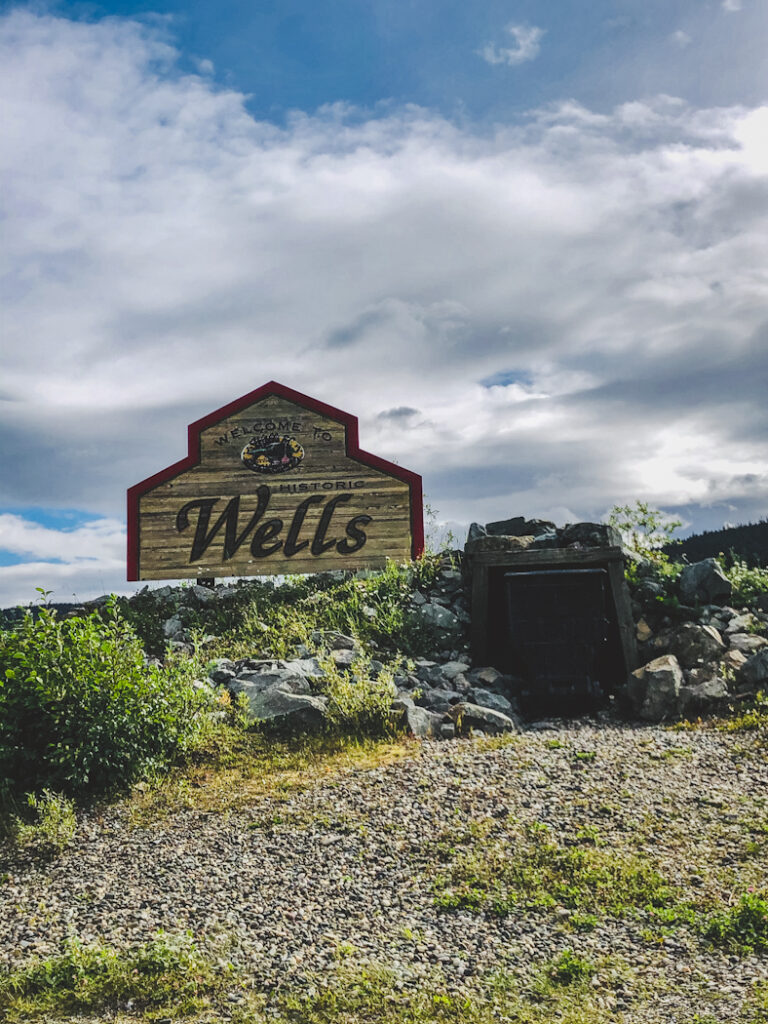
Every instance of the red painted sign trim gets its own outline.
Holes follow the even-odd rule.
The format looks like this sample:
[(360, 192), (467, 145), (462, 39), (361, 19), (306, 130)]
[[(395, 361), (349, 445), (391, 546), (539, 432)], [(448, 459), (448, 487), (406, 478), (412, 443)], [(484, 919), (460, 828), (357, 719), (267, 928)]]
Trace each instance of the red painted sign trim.
[(188, 425), (188, 454), (185, 458), (156, 473), (127, 490), (127, 581), (139, 581), (138, 525), (139, 521), (139, 498), (149, 490), (200, 463), (200, 435), (202, 431), (265, 397), (276, 396), (292, 401), (314, 412), (342, 423), (346, 428), (346, 456), (403, 481), (409, 486), (410, 496), (412, 557), (419, 558), (424, 552), (424, 541), (422, 480), (421, 476), (359, 448), (358, 417), (272, 381)]

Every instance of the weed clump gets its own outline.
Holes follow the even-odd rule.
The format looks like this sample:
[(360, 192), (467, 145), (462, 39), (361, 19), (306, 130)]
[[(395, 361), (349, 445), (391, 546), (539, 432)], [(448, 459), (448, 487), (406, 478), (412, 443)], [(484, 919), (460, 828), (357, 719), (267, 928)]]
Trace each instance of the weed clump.
[(28, 795), (27, 802), (29, 808), (34, 811), (36, 820), (28, 822), (17, 816), (12, 824), (12, 834), (17, 846), (44, 857), (62, 853), (72, 842), (77, 826), (74, 802), (63, 794), (44, 789), (39, 797), (32, 793)]
[(768, 893), (762, 892), (744, 893), (736, 905), (713, 915), (706, 920), (702, 928), (703, 937), (715, 945), (723, 946), (740, 953), (765, 952), (768, 948)]

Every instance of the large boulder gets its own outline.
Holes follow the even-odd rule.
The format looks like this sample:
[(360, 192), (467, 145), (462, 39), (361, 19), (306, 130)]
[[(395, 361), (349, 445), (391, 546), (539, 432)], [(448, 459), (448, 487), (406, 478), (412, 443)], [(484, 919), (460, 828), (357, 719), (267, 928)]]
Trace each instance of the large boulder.
[(768, 649), (763, 649), (752, 656), (744, 663), (741, 669), (741, 677), (752, 689), (757, 690), (768, 687)]
[(725, 604), (729, 601), (732, 591), (732, 586), (730, 582), (725, 576), (719, 564), (715, 558), (709, 558), (687, 566), (683, 569), (679, 578), (679, 588), (681, 597), (686, 604)]
[(447, 608), (438, 604), (428, 603), (418, 608), (418, 613), (424, 623), (437, 629), (445, 631), (455, 631), (461, 629), (458, 617)]
[(755, 634), (747, 633), (733, 633), (729, 637), (730, 648), (740, 652), (747, 656), (754, 654), (768, 646), (768, 640), (764, 637)]
[(512, 716), (515, 710), (514, 706), (507, 698), (502, 695), (480, 687), (474, 687), (467, 692), (466, 700), (470, 703), (499, 712), (508, 716)]
[(448, 713), (451, 718), (455, 723), (458, 732), (465, 733), (474, 730), (493, 735), (508, 732), (519, 732), (520, 728), (517, 722), (510, 716), (486, 707), (468, 702), (462, 701), (453, 705)]
[(410, 699), (403, 697), (397, 697), (392, 704), (391, 716), (394, 725), (404, 728), (411, 737), (422, 739), (443, 738), (441, 727), (444, 721), (444, 715), (416, 705)]
[(245, 693), (250, 702), (252, 696), (275, 690), (297, 694), (309, 694), (311, 690), (309, 682), (303, 675), (290, 669), (282, 668), (275, 668), (258, 671), (243, 671), (236, 677), (227, 681), (226, 685), (233, 697), (237, 697), (241, 693)]
[(718, 659), (725, 650), (725, 645), (719, 633), (713, 626), (687, 623), (678, 628), (670, 638), (668, 647), (669, 653), (673, 654), (684, 668), (692, 668), (709, 661)]
[(680, 691), (684, 679), (682, 669), (674, 655), (665, 655), (655, 659), (632, 673), (627, 683), (626, 692), (633, 710), (644, 721), (657, 722), (676, 716)]
[(248, 699), (247, 717), (251, 723), (259, 723), (274, 730), (295, 732), (316, 732), (323, 728), (328, 701), (324, 697), (293, 693), (282, 689), (273, 688), (266, 691), (257, 693), (247, 693)]
[(689, 718), (718, 713), (724, 710), (728, 704), (729, 696), (727, 685), (723, 678), (713, 677), (695, 685), (681, 686), (679, 696), (679, 709), (682, 716)]
[(415, 698), (415, 704), (428, 709), (428, 710), (442, 713), (447, 712), (453, 704), (457, 703), (461, 698), (457, 691), (438, 688), (425, 688), (419, 697)]
[(469, 555), (477, 552), (498, 551), (524, 551), (531, 547), (536, 539), (532, 536), (521, 536), (491, 535), (485, 534), (466, 541), (465, 552)]

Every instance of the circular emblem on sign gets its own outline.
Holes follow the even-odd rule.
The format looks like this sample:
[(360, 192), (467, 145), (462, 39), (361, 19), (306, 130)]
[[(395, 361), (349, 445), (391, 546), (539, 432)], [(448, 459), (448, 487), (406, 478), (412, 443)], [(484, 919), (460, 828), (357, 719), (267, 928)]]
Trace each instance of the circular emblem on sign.
[(255, 472), (270, 474), (284, 472), (294, 468), (304, 459), (304, 449), (293, 437), (271, 434), (253, 438), (246, 444), (241, 453), (241, 459), (245, 466)]

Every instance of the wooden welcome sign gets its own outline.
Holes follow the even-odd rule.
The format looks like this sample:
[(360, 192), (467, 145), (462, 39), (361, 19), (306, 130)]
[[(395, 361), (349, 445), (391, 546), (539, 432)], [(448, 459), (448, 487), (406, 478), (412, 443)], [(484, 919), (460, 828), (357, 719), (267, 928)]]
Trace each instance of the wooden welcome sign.
[(423, 525), (421, 477), (359, 449), (357, 418), (272, 381), (188, 426), (188, 456), (128, 490), (128, 580), (310, 573), (338, 568), (381, 568), (389, 558), (400, 562), (423, 552)]

